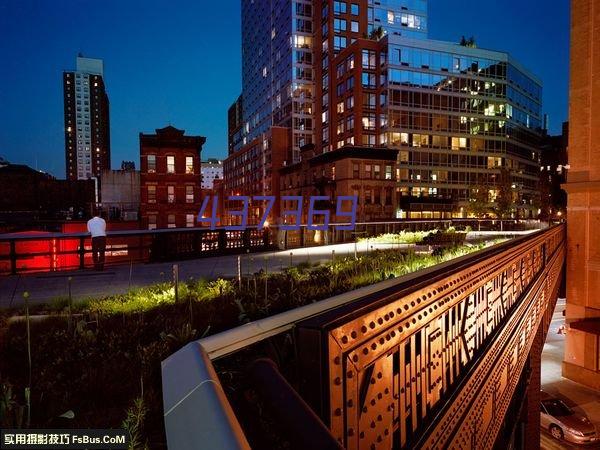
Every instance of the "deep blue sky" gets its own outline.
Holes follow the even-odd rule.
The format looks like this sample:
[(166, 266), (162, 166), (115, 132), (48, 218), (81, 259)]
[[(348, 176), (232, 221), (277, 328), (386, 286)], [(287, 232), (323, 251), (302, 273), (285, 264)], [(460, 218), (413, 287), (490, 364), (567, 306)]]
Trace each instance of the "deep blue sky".
[[(225, 157), (227, 147), (227, 109), (241, 90), (240, 59), (240, 0), (205, 1), (127, 0), (90, 1), (86, 0), (0, 0), (0, 155), (15, 163), (25, 163), (64, 178), (64, 150), (62, 84), (62, 70), (74, 69), (76, 53), (104, 59), (106, 84), (111, 104), (112, 167), (118, 167), (123, 159), (139, 161), (138, 132), (149, 132), (170, 123), (191, 133), (207, 136), (204, 157)], [(479, 47), (508, 51), (544, 81), (544, 111), (550, 114), (551, 132), (557, 133), (567, 117), (569, 0), (430, 0), (429, 13), (430, 38), (457, 42), (462, 35), (475, 37)]]

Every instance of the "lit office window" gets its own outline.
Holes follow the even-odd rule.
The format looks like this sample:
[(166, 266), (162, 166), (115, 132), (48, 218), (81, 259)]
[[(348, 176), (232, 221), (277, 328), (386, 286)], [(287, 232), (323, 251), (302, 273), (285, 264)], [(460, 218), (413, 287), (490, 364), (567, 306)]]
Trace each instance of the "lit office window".
[(173, 156), (167, 156), (167, 173), (175, 173), (175, 157)]

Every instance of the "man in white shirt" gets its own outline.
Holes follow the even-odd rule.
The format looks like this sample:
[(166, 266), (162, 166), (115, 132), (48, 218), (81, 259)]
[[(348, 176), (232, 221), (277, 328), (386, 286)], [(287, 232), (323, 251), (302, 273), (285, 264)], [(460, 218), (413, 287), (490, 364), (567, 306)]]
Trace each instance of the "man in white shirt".
[(92, 255), (95, 269), (102, 271), (104, 267), (105, 252), (106, 246), (106, 221), (98, 214), (87, 222), (87, 229), (90, 234), (91, 232), (92, 242)]

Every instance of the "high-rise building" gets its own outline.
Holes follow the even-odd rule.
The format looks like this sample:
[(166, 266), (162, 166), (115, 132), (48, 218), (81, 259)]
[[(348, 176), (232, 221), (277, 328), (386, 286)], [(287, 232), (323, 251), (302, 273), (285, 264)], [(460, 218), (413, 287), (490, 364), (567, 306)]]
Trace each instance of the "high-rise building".
[(243, 110), (243, 97), (240, 95), (228, 110), (228, 154), (232, 154), (235, 150), (240, 148), (242, 140)]
[(105, 87), (103, 76), (103, 61), (99, 59), (86, 58), (79, 54), (76, 63), (76, 70), (63, 72), (66, 177), (71, 180), (99, 177), (102, 170), (110, 168), (110, 139), (109, 102)]
[[(534, 217), (539, 209), (540, 140), (542, 135), (541, 81), (506, 53), (477, 48), (473, 39), (455, 43), (428, 40), (427, 0), (389, 0), (385, 2), (366, 0), (278, 0), (270, 2), (242, 2), (243, 111), (240, 139), (233, 147), (232, 156), (274, 125), (289, 129), (291, 146), (282, 157), (289, 176), (291, 164), (301, 171), (300, 148), (312, 142), (315, 155), (353, 146), (366, 153), (371, 148), (394, 150), (397, 157), (393, 178), (396, 182), (394, 213), (390, 218), (427, 218), (466, 217), (475, 193), (485, 188), (487, 202), (491, 208), (500, 195), (511, 195), (515, 208), (507, 214), (513, 217)], [(376, 191), (377, 187), (358, 183), (360, 199), (371, 203), (389, 196)], [(368, 190), (372, 198), (364, 198)]]
[(312, 106), (314, 92), (313, 85), (313, 8), (312, 1), (298, 0), (274, 0), (269, 2), (263, 1), (242, 1), (242, 96), (243, 100), (241, 141), (234, 147), (235, 151), (267, 132), (271, 126), (287, 127), (291, 134), (292, 145), (285, 160), (298, 159), (300, 146), (312, 142), (313, 113)]

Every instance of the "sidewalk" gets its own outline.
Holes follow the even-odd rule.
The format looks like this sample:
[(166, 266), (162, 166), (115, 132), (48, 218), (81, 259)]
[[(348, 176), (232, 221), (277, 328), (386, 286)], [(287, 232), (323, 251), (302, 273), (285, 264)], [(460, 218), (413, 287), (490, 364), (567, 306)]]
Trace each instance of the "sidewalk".
[[(557, 303), (542, 354), (541, 371), (541, 381), (542, 389), (552, 395), (562, 399), (568, 405), (574, 409), (585, 412), (600, 432), (600, 392), (591, 389), (562, 377), (561, 372), (561, 364), (563, 359), (565, 340), (565, 334), (558, 334), (558, 330), (565, 320), (561, 313), (565, 307), (565, 299), (559, 299)], [(576, 449), (584, 447), (564, 442), (560, 442), (553, 438), (546, 432), (542, 431), (541, 448), (546, 450), (561, 449)], [(600, 449), (600, 444), (591, 446), (584, 446), (588, 449)]]
[[(179, 264), (179, 280), (186, 280), (191, 277), (210, 279), (236, 277), (238, 272), (238, 255), (229, 255), (175, 262), (126, 265), (107, 267), (101, 273), (92, 269), (19, 275), (0, 278), (0, 308), (18, 307), (23, 301), (23, 294), (26, 290), (30, 295), (30, 302), (34, 304), (47, 303), (56, 298), (68, 296), (68, 278), (72, 276), (72, 295), (74, 300), (105, 296), (127, 292), (130, 288), (144, 286), (172, 279), (173, 264)], [(336, 257), (354, 256), (355, 243), (342, 244), (272, 252), (241, 254), (241, 270), (243, 275), (255, 273), (262, 269), (271, 272), (304, 262), (317, 263), (331, 260), (333, 250)], [(356, 244), (356, 253), (362, 253), (376, 249), (409, 248), (404, 244), (378, 244), (361, 242)]]

